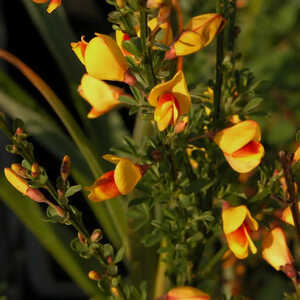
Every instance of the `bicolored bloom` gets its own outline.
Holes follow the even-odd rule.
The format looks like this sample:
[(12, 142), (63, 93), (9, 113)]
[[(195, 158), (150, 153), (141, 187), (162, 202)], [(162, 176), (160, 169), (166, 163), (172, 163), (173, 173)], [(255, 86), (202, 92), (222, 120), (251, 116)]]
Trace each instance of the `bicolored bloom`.
[(192, 287), (187, 286), (183, 286), (181, 287), (177, 287), (170, 290), (167, 294), (166, 299), (169, 300), (209, 300), (211, 299), (209, 295), (199, 289)]
[(248, 248), (250, 248), (250, 251), (254, 254), (258, 251), (252, 240), (250, 236), (250, 231), (257, 231), (259, 226), (255, 219), (251, 215), (247, 207), (244, 205), (233, 207), (230, 206), (226, 203), (223, 207), (222, 213), (223, 229), (228, 245), (231, 250), (236, 257), (240, 259), (245, 259), (248, 255)]
[[(295, 226), (293, 217), (292, 212), (290, 206), (287, 206), (282, 212), (280, 219), (285, 222), (293, 226)], [(298, 202), (298, 208), (300, 214), (300, 202)]]
[(250, 120), (246, 120), (235, 125), (231, 127), (225, 129), (219, 132), (215, 135), (214, 140), (223, 152), (226, 159), (232, 168), (236, 171), (240, 173), (246, 173), (250, 171), (259, 165), (264, 155), (264, 148), (260, 142), (261, 138), (261, 132), (258, 123), (254, 121)]
[(281, 270), (286, 273), (287, 276), (292, 278), (297, 276), (293, 266), (293, 258), (288, 247), (285, 235), (283, 231), (280, 227), (276, 227), (266, 234), (263, 240), (262, 251), (262, 255), (263, 259), (267, 261), (270, 265), (278, 271)]
[(33, 0), (33, 2), (38, 3), (45, 3), (49, 2), (49, 4), (47, 10), (47, 11), (49, 14), (54, 11), (57, 7), (61, 6), (62, 2), (62, 0), (49, 0), (51, 1), (47, 0)]
[(96, 33), (94, 38), (88, 43), (82, 39), (80, 42), (72, 43), (71, 44), (72, 49), (79, 59), (85, 66), (88, 74), (100, 80), (106, 80), (119, 81), (124, 82), (130, 85), (135, 84), (136, 80), (130, 72), (129, 70), (129, 66), (125, 58), (117, 44), (116, 41), (107, 35), (101, 34)]
[(95, 202), (103, 201), (109, 199), (116, 197), (120, 195), (126, 195), (130, 193), (141, 179), (145, 172), (146, 171), (144, 167), (133, 163), (127, 158), (123, 158), (113, 155), (104, 155), (103, 158), (108, 161), (112, 163), (116, 164), (116, 169), (105, 173), (101, 176), (96, 181), (92, 186), (87, 188), (90, 192), (89, 199)]
[(92, 108), (88, 114), (88, 118), (95, 118), (100, 116), (109, 111), (120, 104), (119, 97), (125, 94), (124, 90), (118, 87), (112, 86), (101, 80), (95, 78), (87, 73), (88, 74), (84, 74), (81, 80), (81, 83), (78, 89), (79, 94), (88, 102), (91, 104)]
[(4, 173), (6, 178), (11, 185), (17, 190), (24, 195), (30, 198), (34, 201), (40, 203), (48, 203), (49, 205), (49, 202), (45, 197), (38, 189), (34, 189), (30, 187), (26, 180), (20, 176), (14, 171), (10, 168), (4, 168)]
[(194, 17), (189, 21), (184, 30), (179, 36), (179, 37), (172, 45), (170, 50), (166, 52), (165, 59), (173, 59), (179, 56), (184, 56), (196, 52), (210, 44), (214, 38), (223, 28), (225, 24), (225, 20), (220, 14), (214, 13), (208, 13), (210, 14), (205, 14)]
[(154, 115), (154, 119), (157, 123), (158, 129), (161, 131), (165, 130), (170, 124), (175, 125), (180, 115), (183, 115), (188, 113), (190, 106), (190, 96), (187, 87), (183, 72), (179, 70), (172, 79), (166, 82), (156, 85), (151, 91), (148, 97), (149, 104), (155, 107)]

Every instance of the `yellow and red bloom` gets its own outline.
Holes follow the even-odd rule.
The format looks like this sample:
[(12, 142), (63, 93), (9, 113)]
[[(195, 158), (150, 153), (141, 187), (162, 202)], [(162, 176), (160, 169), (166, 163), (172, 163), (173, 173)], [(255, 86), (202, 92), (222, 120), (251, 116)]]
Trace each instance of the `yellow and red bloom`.
[(88, 74), (100, 80), (106, 80), (119, 81), (124, 82), (130, 85), (135, 84), (136, 80), (130, 72), (129, 70), (129, 66), (125, 58), (117, 44), (116, 41), (107, 35), (95, 33), (96, 37), (94, 37), (91, 41), (87, 43), (82, 39), (80, 42), (72, 43), (71, 44), (72, 49), (79, 59), (85, 66)]
[(99, 80), (88, 74), (84, 74), (81, 80), (81, 83), (78, 89), (79, 94), (88, 102), (92, 105), (92, 109), (88, 114), (88, 118), (96, 118), (100, 116), (109, 111), (120, 104), (119, 97), (125, 94), (124, 90), (118, 87), (112, 86), (101, 80)]
[(262, 257), (274, 268), (278, 271), (281, 270), (286, 273), (287, 277), (295, 277), (296, 275), (293, 265), (293, 258), (288, 247), (285, 235), (283, 231), (280, 227), (276, 227), (267, 233), (263, 240), (262, 251)]
[(226, 159), (232, 168), (236, 171), (240, 173), (246, 173), (250, 171), (259, 165), (264, 154), (264, 148), (260, 142), (261, 138), (261, 132), (258, 123), (254, 121), (250, 120), (246, 120), (235, 125), (231, 127), (225, 129), (219, 132), (215, 135), (214, 140), (223, 152)]
[[(45, 197), (38, 189), (34, 189), (30, 187), (26, 180), (20, 176), (11, 168), (4, 168), (4, 173), (6, 178), (11, 185), (17, 190), (24, 195), (30, 198), (34, 201), (40, 203), (47, 203), (50, 205), (49, 201), (48, 201)], [(17, 167), (13, 166), (14, 170)]]
[(192, 287), (187, 286), (183, 286), (181, 287), (177, 287), (170, 290), (167, 294), (166, 299), (169, 300), (209, 300), (211, 299), (209, 295), (199, 289)]
[(225, 20), (220, 14), (214, 13), (208, 13), (210, 14), (205, 14), (194, 17), (189, 21), (184, 30), (180, 35), (178, 39), (174, 42), (170, 48), (170, 50), (166, 52), (165, 59), (173, 59), (179, 56), (184, 56), (196, 52), (210, 44), (214, 38), (223, 28), (225, 24)]
[(183, 115), (188, 113), (190, 106), (190, 96), (187, 87), (183, 72), (179, 70), (172, 79), (166, 82), (156, 85), (151, 91), (148, 97), (149, 104), (155, 107), (154, 115), (154, 119), (157, 123), (158, 128), (161, 132), (164, 130), (171, 124), (175, 125), (180, 115)]
[(62, 2), (62, 0), (49, 0), (51, 1), (47, 0), (33, 0), (33, 2), (38, 3), (45, 3), (49, 2), (49, 4), (47, 10), (47, 11), (49, 14), (53, 12), (57, 7), (61, 6)]
[(120, 195), (125, 195), (129, 194), (140, 180), (146, 171), (144, 167), (133, 163), (127, 158), (123, 158), (113, 155), (105, 155), (102, 157), (112, 163), (116, 164), (115, 170), (109, 171), (100, 176), (92, 186), (87, 188), (90, 192), (89, 199), (95, 202), (103, 201), (109, 199), (116, 197)]
[(233, 207), (229, 206), (227, 203), (223, 205), (222, 215), (223, 225), (223, 230), (229, 247), (235, 256), (240, 259), (245, 259), (248, 255), (248, 248), (250, 248), (250, 251), (254, 254), (258, 251), (252, 240), (250, 236), (250, 231), (257, 231), (259, 226), (255, 219), (251, 215), (247, 207), (244, 205)]

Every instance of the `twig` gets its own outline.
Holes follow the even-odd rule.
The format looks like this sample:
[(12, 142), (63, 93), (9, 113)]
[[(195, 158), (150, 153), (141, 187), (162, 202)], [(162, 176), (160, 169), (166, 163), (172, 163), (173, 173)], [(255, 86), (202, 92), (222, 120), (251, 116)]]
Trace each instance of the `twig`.
[(298, 207), (297, 195), (295, 187), (295, 183), (292, 172), (291, 167), (292, 169), (293, 155), (288, 154), (284, 151), (280, 151), (278, 155), (283, 169), (285, 180), (287, 185), (288, 197), (287, 202), (291, 209), (292, 213), (292, 215), (296, 229), (298, 238), (300, 241), (300, 216), (299, 212)]

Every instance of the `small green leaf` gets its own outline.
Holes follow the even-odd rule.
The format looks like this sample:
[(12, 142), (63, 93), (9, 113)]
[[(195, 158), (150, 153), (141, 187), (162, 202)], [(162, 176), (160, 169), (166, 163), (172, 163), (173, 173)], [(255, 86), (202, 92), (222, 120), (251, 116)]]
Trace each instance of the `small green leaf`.
[(102, 247), (103, 255), (106, 257), (112, 256), (114, 253), (114, 251), (112, 245), (107, 243), (106, 245), (105, 243)]
[(167, 51), (171, 49), (167, 46), (161, 43), (155, 41), (154, 40), (153, 45), (156, 46), (159, 50), (166, 51)]
[(251, 99), (246, 105), (243, 109), (243, 113), (247, 114), (248, 113), (256, 111), (257, 109), (261, 104), (263, 100), (262, 98), (253, 98), (255, 99)]
[(117, 252), (114, 259), (114, 263), (116, 264), (123, 260), (125, 253), (125, 248), (123, 247), (121, 247)]
[(127, 96), (122, 95), (122, 96), (119, 97), (119, 101), (128, 105), (132, 106), (136, 106), (137, 104), (137, 103), (134, 98)]
[(66, 192), (65, 195), (66, 197), (70, 197), (76, 193), (82, 190), (82, 186), (80, 185), (73, 185), (75, 186), (71, 186)]
[(138, 37), (133, 37), (135, 38), (130, 38), (130, 40), (124, 40), (122, 44), (122, 45), (126, 50), (132, 54), (137, 57), (140, 57), (142, 52), (141, 51), (141, 39)]
[(25, 159), (23, 159), (22, 163), (21, 163), (24, 168), (26, 168), (26, 169), (31, 171), (31, 167), (32, 167), (30, 163)]

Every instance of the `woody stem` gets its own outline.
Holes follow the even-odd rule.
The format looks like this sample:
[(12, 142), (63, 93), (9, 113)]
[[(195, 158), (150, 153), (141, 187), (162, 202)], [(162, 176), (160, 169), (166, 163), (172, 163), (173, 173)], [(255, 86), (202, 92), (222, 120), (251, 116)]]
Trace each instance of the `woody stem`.
[(280, 151), (278, 155), (283, 169), (284, 175), (286, 181), (288, 194), (288, 203), (291, 208), (293, 220), (296, 228), (297, 234), (298, 239), (300, 240), (300, 216), (298, 206), (297, 195), (295, 187), (295, 183), (291, 169), (293, 160), (291, 155), (289, 155), (284, 151)]
[[(214, 121), (216, 122), (219, 120), (220, 116), (220, 108), (222, 95), (223, 73), (223, 67), (222, 65), (224, 57), (224, 34), (223, 30), (218, 34), (217, 38), (216, 57), (216, 81), (214, 89)], [(223, 15), (224, 9), (224, 4), (223, 0), (218, 0), (217, 7), (217, 12), (218, 12)]]

